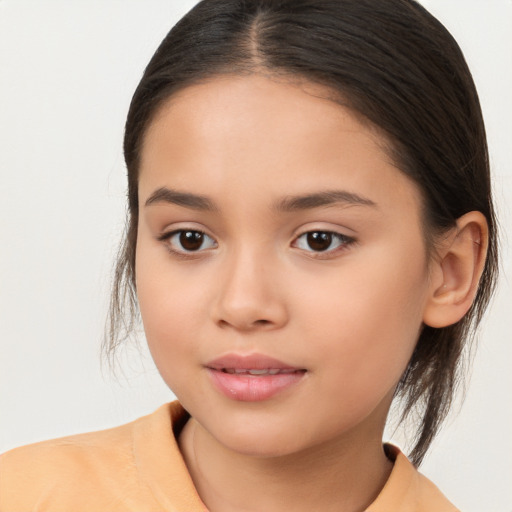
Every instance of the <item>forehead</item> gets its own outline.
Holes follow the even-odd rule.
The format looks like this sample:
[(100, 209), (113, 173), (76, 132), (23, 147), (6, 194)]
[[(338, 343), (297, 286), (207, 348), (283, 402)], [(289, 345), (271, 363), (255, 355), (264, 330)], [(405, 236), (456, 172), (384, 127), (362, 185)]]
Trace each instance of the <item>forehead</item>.
[(397, 194), (417, 208), (419, 201), (417, 187), (393, 165), (386, 151), (387, 140), (351, 110), (333, 101), (331, 92), (324, 87), (304, 82), (298, 83), (254, 75), (246, 77), (222, 76), (184, 89), (168, 100), (160, 109), (146, 133), (141, 156), (140, 195), (147, 197), (158, 185), (173, 188), (193, 188), (196, 192), (208, 195), (236, 189), (237, 194), (253, 198), (266, 195), (269, 201), (283, 194), (300, 194), (313, 189), (342, 188), (354, 193), (374, 194), (381, 198), (387, 194), (389, 204), (396, 200)]
[(230, 137), (243, 136), (245, 132), (236, 130), (237, 126), (243, 128), (250, 127), (256, 129), (251, 133), (254, 139), (265, 135), (270, 129), (281, 130), (281, 135), (294, 135), (293, 126), (302, 131), (306, 128), (311, 131), (335, 129), (340, 130), (339, 120), (343, 120), (346, 129), (354, 131), (364, 127), (368, 136), (383, 147), (390, 144), (383, 131), (371, 123), (361, 114), (349, 107), (350, 102), (339, 93), (323, 85), (314, 83), (300, 77), (253, 74), (245, 76), (227, 74), (215, 76), (179, 90), (164, 102), (157, 111), (146, 133), (146, 140), (155, 130), (169, 129), (179, 121), (188, 123), (198, 136), (200, 127), (208, 130), (208, 138), (215, 132), (220, 138), (227, 135)]

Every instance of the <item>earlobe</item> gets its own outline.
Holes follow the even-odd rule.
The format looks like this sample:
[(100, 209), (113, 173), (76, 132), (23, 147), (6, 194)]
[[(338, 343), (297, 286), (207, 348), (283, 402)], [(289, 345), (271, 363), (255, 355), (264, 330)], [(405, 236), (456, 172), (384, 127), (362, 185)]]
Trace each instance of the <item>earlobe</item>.
[(484, 267), (488, 242), (488, 231), (487, 222), (483, 214), (477, 211), (473, 211), (464, 215), (457, 220), (457, 225), (442, 244), (438, 252), (438, 258), (433, 262), (431, 286), (424, 313), (423, 321), (427, 325), (437, 328), (445, 327), (459, 321), (471, 307), (477, 291), (480, 278)]

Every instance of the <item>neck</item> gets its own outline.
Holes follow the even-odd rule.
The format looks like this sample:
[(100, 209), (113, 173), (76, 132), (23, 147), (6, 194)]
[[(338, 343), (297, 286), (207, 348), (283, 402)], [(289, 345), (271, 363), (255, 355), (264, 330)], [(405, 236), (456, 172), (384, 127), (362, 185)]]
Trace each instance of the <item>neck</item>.
[(372, 428), (374, 435), (368, 436), (369, 432), (349, 432), (341, 438), (319, 445), (314, 446), (297, 453), (275, 457), (256, 457), (232, 451), (219, 443), (192, 418), (185, 426), (180, 437), (180, 447), (193, 481), (200, 496), (210, 512), (251, 512), (256, 511), (277, 512), (293, 510), (297, 512), (315, 510), (345, 512), (363, 511), (373, 502), (389, 477), (393, 464), (386, 458), (382, 446), (382, 428)]

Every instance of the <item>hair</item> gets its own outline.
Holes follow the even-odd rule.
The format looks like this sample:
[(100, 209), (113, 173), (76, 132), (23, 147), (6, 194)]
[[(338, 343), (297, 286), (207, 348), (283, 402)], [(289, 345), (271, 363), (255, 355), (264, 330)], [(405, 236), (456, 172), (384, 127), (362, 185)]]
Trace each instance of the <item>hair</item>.
[(454, 227), (458, 218), (469, 211), (479, 210), (487, 219), (489, 230), (488, 253), (476, 297), (468, 313), (458, 323), (442, 328), (423, 327), (411, 359), (396, 389), (395, 397), (402, 405), (401, 421), (415, 413), (418, 418), (410, 457), (415, 466), (420, 464), (449, 410), (462, 375), (463, 356), (493, 292), (498, 269), (496, 220), (492, 202), (488, 154), (484, 124), (475, 86), (461, 50), (446, 28), (414, 0), (203, 0), (178, 22), (164, 39), (150, 61), (134, 94), (126, 121), (124, 151), (128, 174), (128, 208), (126, 234), (118, 256), (104, 348), (109, 357), (130, 336), (139, 316), (135, 285), (135, 252), (137, 239), (139, 162), (145, 133), (163, 103), (181, 89), (219, 75), (260, 73), (305, 80), (326, 87), (334, 93), (339, 103), (352, 109), (383, 133), (390, 144), (393, 163), (415, 182), (423, 196), (423, 227), (428, 248), (432, 248), (436, 236)]

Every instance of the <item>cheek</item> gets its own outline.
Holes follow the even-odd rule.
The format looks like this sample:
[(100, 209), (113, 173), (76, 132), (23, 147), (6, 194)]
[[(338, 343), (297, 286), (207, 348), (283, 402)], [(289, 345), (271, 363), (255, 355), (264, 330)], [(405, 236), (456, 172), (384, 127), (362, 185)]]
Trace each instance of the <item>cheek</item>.
[(420, 256), (414, 264), (393, 254), (382, 253), (349, 266), (334, 279), (319, 283), (308, 299), (309, 308), (303, 309), (303, 315), (309, 309), (309, 317), (317, 319), (310, 325), (307, 338), (317, 349), (314, 354), (317, 366), (328, 365), (331, 370), (324, 374), (334, 392), (340, 389), (348, 390), (346, 394), (354, 403), (385, 394), (397, 383), (406, 367), (414, 349), (422, 323), (422, 315), (426, 294), (427, 275)]
[(137, 295), (142, 319), (148, 345), (158, 368), (166, 373), (166, 368), (179, 366), (180, 356), (195, 350), (195, 344), (199, 337), (199, 313), (202, 308), (202, 290), (197, 281), (188, 279), (186, 272), (173, 270), (168, 254), (162, 247), (152, 247), (150, 243), (144, 243), (143, 239), (138, 245), (136, 257)]
[(199, 340), (200, 336), (197, 309), (197, 302), (193, 294), (182, 294), (182, 284), (170, 279), (146, 280), (141, 277), (138, 293), (141, 315), (148, 347), (154, 362), (163, 380), (176, 396), (180, 397), (185, 396), (190, 384), (190, 371), (195, 369), (190, 364), (197, 365), (195, 356), (200, 350)]

